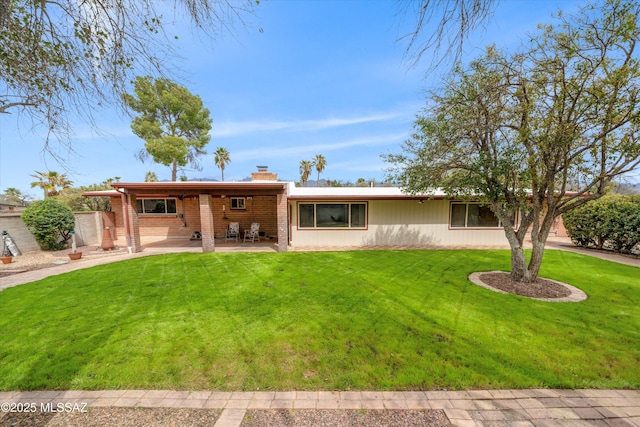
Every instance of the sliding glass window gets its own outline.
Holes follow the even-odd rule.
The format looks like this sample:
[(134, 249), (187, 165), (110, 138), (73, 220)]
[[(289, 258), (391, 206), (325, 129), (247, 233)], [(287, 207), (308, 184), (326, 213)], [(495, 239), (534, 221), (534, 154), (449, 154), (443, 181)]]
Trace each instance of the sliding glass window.
[(450, 216), (450, 228), (497, 228), (502, 227), (502, 225), (498, 218), (488, 206), (475, 203), (451, 203)]
[(144, 215), (161, 214), (176, 214), (177, 211), (176, 206), (176, 199), (172, 198), (163, 199), (137, 199), (137, 212)]
[(366, 203), (299, 203), (298, 206), (299, 219), (298, 223), (300, 228), (366, 228)]

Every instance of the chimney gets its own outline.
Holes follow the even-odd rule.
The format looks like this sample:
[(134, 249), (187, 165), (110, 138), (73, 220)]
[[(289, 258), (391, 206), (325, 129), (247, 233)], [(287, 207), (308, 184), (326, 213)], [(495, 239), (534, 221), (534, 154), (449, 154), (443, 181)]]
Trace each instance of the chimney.
[(267, 172), (268, 166), (257, 166), (258, 171), (251, 174), (251, 180), (254, 181), (277, 181), (277, 173)]

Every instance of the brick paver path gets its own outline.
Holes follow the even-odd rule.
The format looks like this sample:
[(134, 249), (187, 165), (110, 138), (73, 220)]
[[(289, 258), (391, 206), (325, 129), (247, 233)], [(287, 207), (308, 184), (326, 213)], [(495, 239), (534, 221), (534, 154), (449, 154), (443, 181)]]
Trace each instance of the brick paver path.
[[(67, 391), (0, 392), (0, 402), (6, 410), (6, 403), (35, 403), (39, 408), (42, 403), (56, 403), (85, 404), (88, 409), (99, 407), (203, 408), (224, 409), (214, 427), (239, 427), (247, 409), (263, 409), (267, 410), (286, 409), (292, 410), (319, 409), (407, 410), (442, 409), (452, 425), (460, 427), (503, 426), (640, 426), (640, 390), (561, 390), (533, 389), (526, 390), (416, 391), (412, 392), (326, 391), (243, 392), (144, 390)], [(0, 412), (1, 426), (4, 412)]]

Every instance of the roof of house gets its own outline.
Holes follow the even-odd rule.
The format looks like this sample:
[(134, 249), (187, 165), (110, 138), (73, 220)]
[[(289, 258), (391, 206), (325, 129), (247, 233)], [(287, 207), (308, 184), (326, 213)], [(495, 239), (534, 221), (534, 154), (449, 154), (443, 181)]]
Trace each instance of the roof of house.
[(98, 197), (118, 197), (122, 194), (116, 190), (95, 190), (91, 191), (87, 191), (82, 193), (83, 196)]
[(412, 195), (403, 191), (398, 187), (297, 187), (294, 183), (290, 183), (288, 190), (288, 198), (294, 200), (373, 200), (377, 199), (381, 200), (400, 199), (442, 199), (446, 196), (444, 192), (438, 190), (430, 193)]
[(297, 187), (294, 182), (270, 181), (231, 182), (217, 182), (200, 181), (196, 182), (156, 182), (124, 183), (118, 182), (112, 183), (114, 190), (88, 191), (82, 194), (86, 196), (99, 196), (118, 197), (123, 193), (134, 193), (147, 196), (165, 196), (169, 194), (197, 194), (203, 192), (214, 192), (224, 194), (243, 192), (258, 192), (262, 191), (279, 192), (286, 190), (288, 198), (294, 200), (362, 200), (421, 199), (442, 199), (447, 196), (441, 191), (434, 191), (433, 193), (412, 195), (403, 191), (397, 187)]
[(267, 188), (272, 189), (282, 189), (286, 187), (287, 183), (278, 181), (234, 181), (230, 182), (210, 181), (173, 181), (169, 182), (137, 182), (131, 183), (115, 182), (111, 184), (115, 189), (134, 190), (151, 190), (155, 191), (162, 190), (215, 190), (238, 189), (263, 189)]
[(176, 195), (208, 193), (214, 192), (220, 194), (231, 194), (240, 192), (244, 192), (264, 194), (275, 194), (283, 192), (286, 190), (287, 183), (278, 181), (256, 181), (234, 182), (202, 181), (173, 181), (169, 182), (134, 182), (130, 183), (118, 182), (111, 183), (115, 190), (93, 191), (89, 191), (82, 194), (85, 196), (102, 196), (117, 197), (124, 193), (133, 193), (146, 196), (157, 195)]

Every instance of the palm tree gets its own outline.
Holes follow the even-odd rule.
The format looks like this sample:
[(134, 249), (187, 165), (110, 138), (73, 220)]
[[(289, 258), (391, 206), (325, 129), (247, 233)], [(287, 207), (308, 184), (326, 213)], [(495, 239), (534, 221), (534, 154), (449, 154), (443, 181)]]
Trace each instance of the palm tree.
[(229, 152), (223, 147), (218, 147), (213, 155), (215, 155), (214, 160), (216, 165), (221, 169), (222, 177), (222, 181), (224, 181), (224, 170), (226, 166), (231, 161)]
[(45, 198), (58, 195), (60, 190), (71, 187), (73, 183), (68, 178), (66, 174), (60, 174), (54, 171), (42, 172), (35, 171), (31, 176), (39, 180), (31, 183), (31, 188), (38, 187), (43, 189)]
[(156, 173), (151, 171), (150, 171), (146, 173), (145, 178), (145, 182), (158, 182), (158, 178)]
[(317, 176), (318, 176), (316, 185), (319, 186), (319, 181), (321, 172), (323, 171), (326, 165), (326, 160), (324, 156), (320, 154), (318, 154), (314, 157), (313, 162), (313, 164), (318, 174)]
[(307, 184), (308, 179), (312, 171), (313, 164), (312, 161), (305, 160), (301, 160), (299, 168), (301, 176), (301, 182), (303, 186), (306, 186)]

